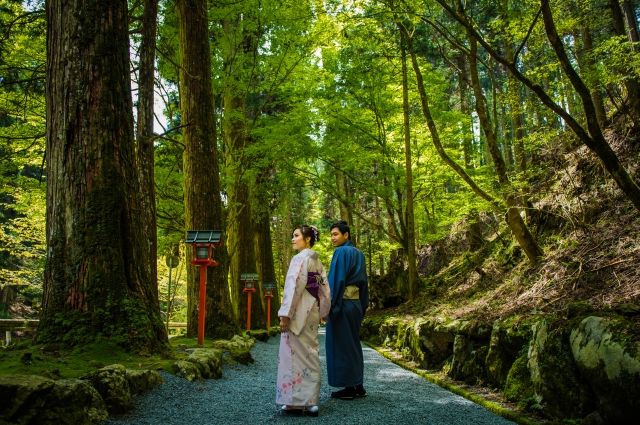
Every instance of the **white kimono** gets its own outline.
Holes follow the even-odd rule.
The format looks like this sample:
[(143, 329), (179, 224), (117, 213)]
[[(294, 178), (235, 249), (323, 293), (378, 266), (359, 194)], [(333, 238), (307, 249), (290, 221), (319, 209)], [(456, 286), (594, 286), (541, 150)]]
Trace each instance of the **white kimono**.
[[(317, 405), (320, 389), (321, 369), (319, 355), (318, 330), (320, 319), (324, 317), (329, 313), (331, 300), (329, 287), (325, 270), (318, 258), (318, 253), (310, 249), (304, 249), (292, 259), (286, 276), (283, 299), (277, 316), (290, 318), (289, 331), (281, 334), (278, 362), (277, 389), (276, 403), (294, 406), (310, 406)], [(318, 272), (322, 277), (322, 282), (319, 286), (318, 294), (319, 302), (306, 290), (308, 272)]]

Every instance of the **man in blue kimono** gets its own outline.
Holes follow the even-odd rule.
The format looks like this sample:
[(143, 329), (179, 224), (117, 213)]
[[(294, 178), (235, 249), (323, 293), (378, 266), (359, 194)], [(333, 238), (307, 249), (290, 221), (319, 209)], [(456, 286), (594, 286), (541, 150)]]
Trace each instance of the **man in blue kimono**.
[(343, 387), (342, 390), (330, 393), (332, 398), (351, 399), (368, 395), (363, 386), (363, 354), (359, 336), (360, 327), (368, 306), (369, 296), (365, 257), (361, 251), (357, 249), (350, 239), (350, 230), (348, 224), (344, 221), (340, 221), (330, 226), (331, 241), (335, 249), (328, 277), (331, 294), (331, 308), (327, 319), (326, 334), (326, 349), (328, 382), (331, 387)]

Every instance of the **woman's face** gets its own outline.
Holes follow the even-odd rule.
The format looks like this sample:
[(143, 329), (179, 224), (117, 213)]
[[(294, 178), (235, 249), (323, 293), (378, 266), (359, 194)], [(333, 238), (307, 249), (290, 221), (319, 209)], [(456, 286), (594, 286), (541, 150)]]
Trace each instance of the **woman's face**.
[(309, 240), (310, 242), (310, 237), (304, 238), (300, 229), (295, 229), (293, 233), (292, 242), (292, 246), (294, 250), (299, 251), (310, 247)]

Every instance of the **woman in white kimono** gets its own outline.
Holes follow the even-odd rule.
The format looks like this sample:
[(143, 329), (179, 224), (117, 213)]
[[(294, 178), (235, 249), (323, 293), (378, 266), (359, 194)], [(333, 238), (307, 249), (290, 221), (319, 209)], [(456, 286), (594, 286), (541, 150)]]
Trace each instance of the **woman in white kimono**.
[(318, 330), (320, 319), (328, 315), (331, 300), (329, 287), (325, 270), (318, 258), (318, 253), (310, 249), (318, 239), (319, 233), (315, 226), (298, 226), (293, 232), (292, 243), (293, 249), (299, 252), (291, 261), (285, 281), (283, 300), (279, 311), (281, 336), (278, 360), (277, 390), (276, 403), (282, 405), (282, 411), (289, 413), (305, 413), (314, 416), (318, 414), (318, 401), (320, 389), (321, 375), (319, 353)]

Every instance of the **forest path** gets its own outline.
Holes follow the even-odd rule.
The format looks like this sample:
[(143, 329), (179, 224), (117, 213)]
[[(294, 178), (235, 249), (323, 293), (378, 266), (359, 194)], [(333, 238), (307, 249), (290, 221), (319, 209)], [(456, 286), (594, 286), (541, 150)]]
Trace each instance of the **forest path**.
[(438, 387), (421, 377), (390, 362), (373, 349), (363, 346), (365, 366), (364, 384), (369, 396), (352, 400), (336, 400), (330, 398), (330, 392), (336, 390), (326, 384), (326, 360), (324, 356), (325, 330), (321, 329), (320, 342), (323, 373), (318, 418), (283, 415), (275, 404), (275, 394), (277, 359), (280, 337), (270, 338), (267, 343), (257, 341), (252, 353), (256, 361), (248, 366), (238, 364), (230, 366), (224, 362), (222, 379), (192, 382), (164, 373), (165, 384), (134, 400), (134, 408), (129, 414), (108, 420), (101, 424), (191, 424), (279, 424), (307, 422), (311, 424), (394, 424), (465, 425), (514, 424), (463, 398)]

